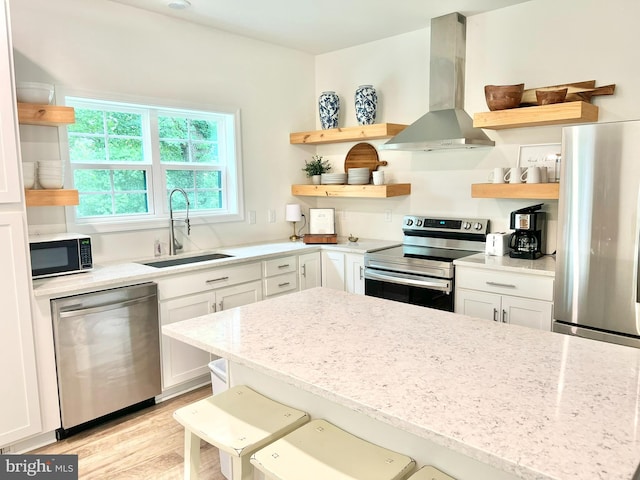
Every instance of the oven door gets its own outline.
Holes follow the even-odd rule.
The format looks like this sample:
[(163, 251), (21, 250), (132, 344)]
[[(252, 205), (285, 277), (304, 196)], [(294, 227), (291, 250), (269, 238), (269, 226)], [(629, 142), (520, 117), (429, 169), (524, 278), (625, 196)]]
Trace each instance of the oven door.
[(364, 272), (365, 284), (365, 295), (371, 296), (452, 312), (454, 308), (453, 279), (446, 279), (378, 269), (367, 267)]

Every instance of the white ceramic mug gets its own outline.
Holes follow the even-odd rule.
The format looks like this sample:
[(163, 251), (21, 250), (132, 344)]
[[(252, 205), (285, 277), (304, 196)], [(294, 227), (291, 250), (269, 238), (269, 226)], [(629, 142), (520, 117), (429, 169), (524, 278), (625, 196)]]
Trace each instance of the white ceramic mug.
[(504, 177), (506, 172), (505, 171), (506, 169), (501, 167), (497, 167), (493, 169), (493, 171), (489, 173), (488, 180), (490, 182), (496, 184), (504, 183), (505, 181)]
[(536, 183), (540, 183), (541, 180), (540, 167), (531, 166), (522, 172), (520, 177), (521, 181), (525, 181), (530, 184)]
[(522, 168), (520, 167), (513, 167), (505, 174), (504, 178), (505, 182), (508, 182), (512, 184), (522, 183), (521, 174), (522, 176)]
[(383, 185), (384, 183), (384, 171), (374, 171), (372, 172), (373, 180), (373, 184), (376, 185)]

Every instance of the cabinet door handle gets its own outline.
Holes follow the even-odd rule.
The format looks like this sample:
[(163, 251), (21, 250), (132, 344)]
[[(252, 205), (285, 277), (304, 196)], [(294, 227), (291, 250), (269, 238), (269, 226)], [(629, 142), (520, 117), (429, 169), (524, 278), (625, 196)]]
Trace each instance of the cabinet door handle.
[(227, 280), (230, 278), (228, 276), (224, 276), (224, 277), (215, 278), (215, 279), (206, 280), (205, 284), (206, 283), (208, 284), (212, 283)]
[(503, 309), (502, 312), (502, 323), (507, 323), (506, 314), (507, 316), (507, 311)]
[(359, 279), (362, 280), (363, 280), (363, 266), (361, 266), (363, 265), (359, 266)]
[(508, 284), (490, 281), (486, 281), (486, 284), (492, 286), (502, 287), (507, 288), (517, 288), (517, 286), (513, 284)]
[(222, 311), (223, 309), (223, 301), (222, 299), (219, 303), (219, 311)]
[(278, 268), (279, 269), (287, 268), (291, 265), (287, 264), (282, 264), (284, 265), (279, 265)]
[(286, 282), (278, 284), (278, 287), (284, 287), (290, 285), (290, 282)]
[(493, 310), (493, 320), (497, 322), (498, 320), (498, 311), (495, 307)]
[(302, 276), (306, 278), (306, 264), (305, 264), (303, 265), (302, 266)]
[(211, 305), (211, 309), (213, 313), (217, 312), (217, 305), (214, 301)]

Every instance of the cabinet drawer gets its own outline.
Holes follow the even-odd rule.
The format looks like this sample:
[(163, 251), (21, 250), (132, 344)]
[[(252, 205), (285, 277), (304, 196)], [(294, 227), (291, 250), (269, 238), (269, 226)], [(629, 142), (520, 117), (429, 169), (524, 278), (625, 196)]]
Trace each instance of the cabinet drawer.
[(160, 300), (196, 293), (203, 291), (215, 289), (261, 279), (261, 267), (259, 262), (247, 264), (227, 267), (216, 268), (188, 273), (159, 281), (158, 286), (159, 296)]
[(270, 260), (263, 261), (263, 271), (265, 277), (269, 277), (282, 274), (291, 272), (295, 272), (297, 268), (296, 256), (289, 256), (285, 257), (282, 257)]
[(271, 277), (264, 280), (264, 293), (265, 297), (275, 295), (293, 290), (297, 290), (297, 272), (293, 272), (287, 274)]
[(458, 267), (456, 270), (455, 279), (457, 287), (488, 292), (549, 301), (553, 301), (553, 292), (554, 278), (546, 276), (523, 274), (484, 269), (462, 268)]

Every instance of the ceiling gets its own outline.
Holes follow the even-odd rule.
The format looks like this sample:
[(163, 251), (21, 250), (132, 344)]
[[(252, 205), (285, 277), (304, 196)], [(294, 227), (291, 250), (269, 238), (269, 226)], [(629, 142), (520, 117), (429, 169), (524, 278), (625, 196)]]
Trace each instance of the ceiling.
[(455, 12), (468, 16), (525, 2), (530, 0), (398, 0), (391, 3), (387, 0), (188, 0), (190, 6), (180, 10), (168, 8), (168, 3), (173, 0), (110, 0), (116, 2), (178, 18), (191, 22), (314, 54), (321, 54), (429, 27), (431, 18)]

